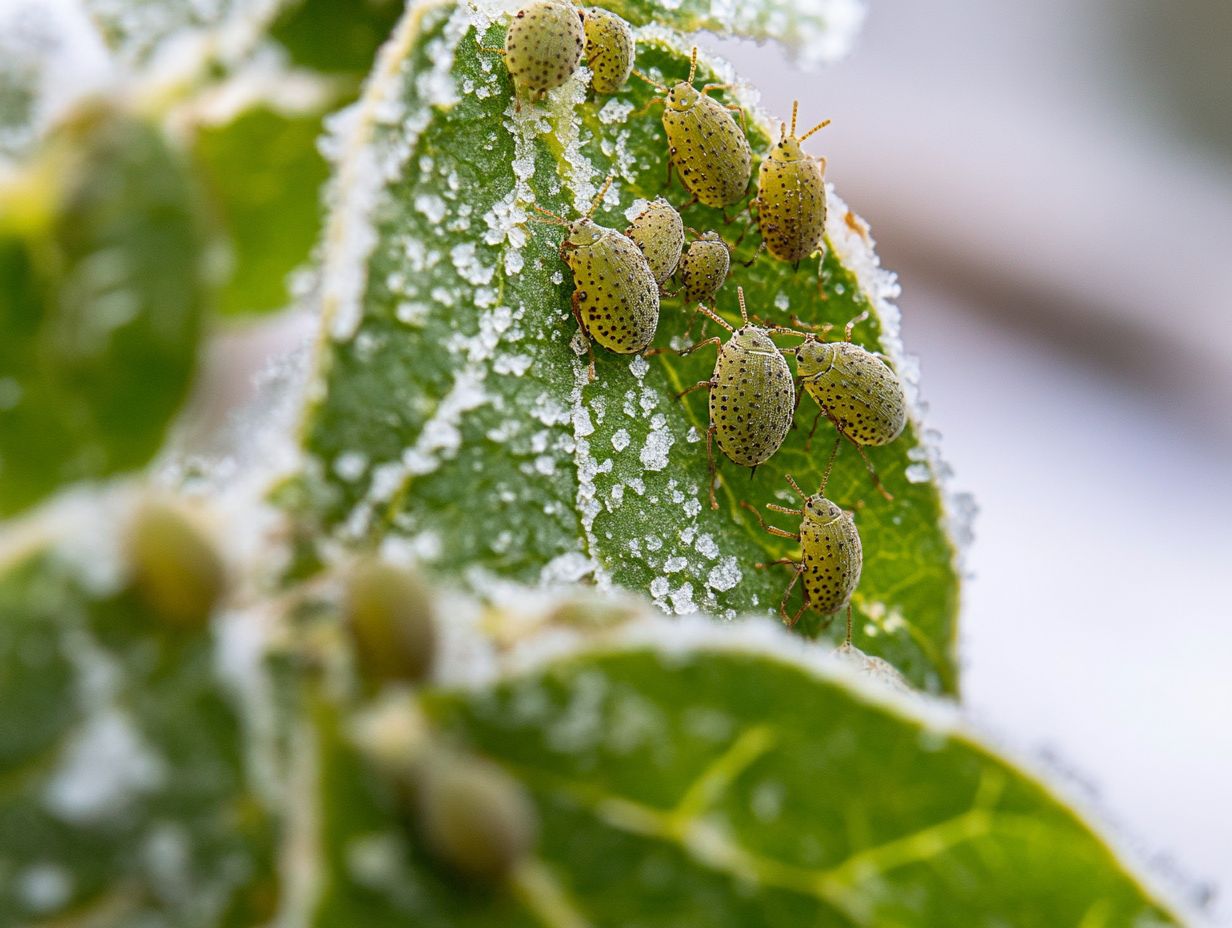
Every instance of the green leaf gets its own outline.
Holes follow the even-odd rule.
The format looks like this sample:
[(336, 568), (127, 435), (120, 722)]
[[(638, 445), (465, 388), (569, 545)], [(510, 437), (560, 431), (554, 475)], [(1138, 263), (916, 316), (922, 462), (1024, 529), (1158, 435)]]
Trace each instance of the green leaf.
[[(710, 375), (714, 353), (632, 360), (600, 351), (597, 383), (586, 384), (583, 362), (572, 349), (571, 276), (557, 255), (561, 230), (529, 222), (532, 202), (570, 216), (585, 208), (609, 168), (618, 171), (616, 192), (599, 212), (599, 222), (623, 229), (625, 206), (663, 192), (667, 149), (658, 114), (632, 115), (654, 92), (636, 80), (617, 97), (587, 102), (580, 82), (567, 85), (545, 106), (511, 107), (511, 84), (500, 58), (480, 51), (467, 9), (439, 2), (418, 7), (401, 23), (336, 145), (342, 151), (324, 262), (325, 325), (332, 334), (319, 359), (321, 386), (304, 434), (315, 463), (296, 498), (308, 500), (303, 517), (362, 545), (390, 535), (407, 539), (440, 570), (481, 583), (486, 574), (533, 583), (588, 578), (651, 594), (666, 611), (706, 610), (721, 617), (775, 610), (789, 578), (754, 566), (791, 553), (791, 546), (763, 532), (738, 504), (790, 501), (787, 472), (807, 487), (817, 486), (833, 437), (827, 425), (808, 449), (811, 400), (780, 453), (753, 476), (721, 461), (720, 511), (706, 508), (706, 397), (699, 393), (677, 403), (672, 394)], [(895, 444), (869, 453), (896, 499), (880, 499), (850, 446), (839, 457), (829, 495), (857, 512), (865, 553), (864, 577), (856, 597), (858, 644), (896, 664), (917, 686), (948, 692), (957, 687), (953, 646), (958, 585), (954, 546), (944, 527), (944, 503), (916, 422)], [(786, 322), (789, 312), (840, 326), (867, 308), (874, 316), (855, 331), (869, 349), (896, 352), (898, 339), (870, 294), (887, 288), (857, 222), (835, 201), (819, 299), (816, 260), (795, 270), (762, 255), (749, 271), (738, 266), (718, 301), (720, 311), (734, 319), (736, 283), (744, 285), (752, 311)], [(688, 49), (658, 32), (642, 35), (638, 66), (662, 75), (684, 76)], [(690, 320), (677, 298), (663, 304), (657, 345), (681, 338)], [(717, 211), (694, 206), (684, 211), (687, 225), (738, 236)], [(755, 150), (765, 150), (770, 126), (749, 122)], [(811, 615), (798, 626), (805, 634), (819, 634), (822, 623)], [(679, 204), (687, 199), (676, 185), (667, 194)], [(751, 235), (739, 257), (754, 255)], [(704, 63), (699, 82), (716, 77)], [(498, 27), (483, 40), (500, 43)]]
[(261, 105), (222, 125), (200, 126), (193, 142), (193, 156), (214, 208), (228, 236), (232, 260), (231, 275), (219, 298), (220, 312), (229, 315), (274, 311), (289, 306), (288, 277), (296, 268), (307, 263), (321, 228), (320, 194), (329, 173), (327, 163), (316, 149), (323, 113), (318, 111), (289, 115)]
[(205, 266), (207, 239), (196, 189), (182, 161), (153, 126), (110, 112), (97, 111), (85, 114), (53, 135), (33, 163), (0, 191), (0, 405), (0, 516), (18, 511), (72, 481), (99, 478), (141, 466), (160, 448), (166, 428), (187, 394), (194, 371), (209, 287)]
[(464, 747), (500, 764), (531, 790), (541, 819), (537, 858), (520, 869), (508, 889), (465, 887), (390, 822), (401, 807), (396, 793), (335, 734), (325, 731), (325, 845), (342, 859), (383, 847), (388, 871), (369, 869), (331, 882), (315, 924), (393, 924), (396, 916), (420, 925), (731, 926), (1035, 926), (1153, 926), (1177, 923), (1081, 820), (1039, 784), (973, 741), (949, 717), (913, 700), (893, 700), (830, 661), (815, 667), (741, 630), (691, 628), (685, 633), (663, 621), (645, 626), (633, 640), (543, 663), (539, 669), (472, 691), (428, 695), (422, 703), (442, 742)]
[(271, 814), (254, 787), (247, 760), (244, 724), (217, 670), (218, 657), (210, 633), (177, 633), (123, 589), (103, 589), (58, 554), (44, 551), (5, 568), (0, 578), (0, 826), (0, 911), (18, 925), (69, 915), (73, 924), (140, 924), (156, 928), (265, 924), (279, 899), (274, 873), (275, 831)]
[(296, 65), (324, 72), (364, 75), (371, 67), (376, 50), (389, 36), (405, 5), (404, 0), (354, 0), (350, 2), (335, 0), (292, 0), (271, 30), (271, 37), (283, 45)]

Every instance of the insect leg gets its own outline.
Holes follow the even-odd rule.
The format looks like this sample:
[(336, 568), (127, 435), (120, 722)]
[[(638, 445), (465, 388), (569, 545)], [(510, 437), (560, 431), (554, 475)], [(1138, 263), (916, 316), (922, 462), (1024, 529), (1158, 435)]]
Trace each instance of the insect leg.
[(713, 453), (713, 441), (716, 429), (712, 422), (707, 431), (707, 448), (710, 504), (712, 510), (719, 509), (715, 493), (716, 465)]
[(811, 448), (811, 444), (817, 430), (823, 410), (819, 407), (815, 420), (806, 439), (805, 450), (810, 452)]
[(836, 437), (835, 443), (828, 460), (820, 483), (818, 494), (823, 495), (831, 475), (832, 470), (842, 441), (842, 435)]
[(855, 441), (842, 427), (837, 420), (829, 411), (822, 407), (841, 437), (847, 439), (857, 450), (869, 473), (875, 488), (888, 501), (893, 500), (894, 496), (884, 487), (871, 461), (868, 457), (862, 445)]
[(665, 102), (664, 97), (653, 97), (641, 108), (630, 115), (637, 117), (643, 115), (656, 105)]
[[(768, 525), (758, 510), (747, 501), (741, 500), (739, 506), (751, 512), (758, 522), (761, 528), (768, 533), (780, 537), (784, 537), (799, 541), (800, 539), (798, 534), (789, 533), (774, 526)], [(800, 510), (785, 510), (781, 507), (778, 507), (778, 511), (785, 511), (799, 515)], [(796, 563), (792, 560), (790, 563)]]
[(763, 239), (753, 256), (746, 262), (739, 262), (746, 268), (751, 267), (762, 253), (766, 250), (766, 241)]
[(754, 214), (754, 207), (757, 206), (757, 199), (753, 198), (747, 204), (745, 210), (747, 212), (749, 220), (744, 229), (736, 240), (732, 248), (738, 248), (757, 220)]
[(675, 398), (678, 400), (682, 398), (686, 395), (700, 389), (711, 389), (714, 385), (714, 381), (702, 381), (678, 393)]
[(712, 344), (722, 346), (722, 339), (716, 336), (696, 343), (687, 348), (678, 350), (668, 347), (651, 349), (645, 353), (649, 356), (666, 353), (670, 353), (683, 357), (702, 347)]
[(802, 604), (800, 611), (793, 617), (789, 619), (786, 610), (786, 603), (795, 585), (799, 579), (804, 568), (802, 561), (795, 564), (795, 569), (792, 578), (787, 587), (781, 599), (779, 606), (780, 615), (789, 628), (794, 626), (802, 613), (807, 606), (807, 596)]

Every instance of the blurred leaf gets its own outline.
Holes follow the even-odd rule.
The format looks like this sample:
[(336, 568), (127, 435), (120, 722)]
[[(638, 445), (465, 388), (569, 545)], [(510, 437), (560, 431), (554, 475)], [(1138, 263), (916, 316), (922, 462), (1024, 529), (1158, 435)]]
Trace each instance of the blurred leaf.
[(168, 424), (183, 402), (193, 375), (208, 293), (205, 263), (206, 239), (196, 189), (181, 160), (152, 126), (101, 110), (81, 117), (50, 138), (34, 163), (0, 194), (0, 332), (0, 515), (16, 512), (70, 482), (108, 476), (146, 463), (160, 446)]
[(344, 73), (362, 76), (370, 70), (377, 48), (387, 39), (405, 6), (404, 0), (290, 0), (281, 17), (274, 25), (270, 35), (285, 47), (296, 65), (330, 73)]
[[(585, 103), (578, 83), (556, 92), (550, 105), (511, 110), (511, 84), (500, 58), (479, 51), (466, 9), (440, 3), (418, 7), (401, 26), (355, 112), (340, 171), (325, 263), (325, 324), (336, 336), (321, 358), (322, 392), (307, 422), (307, 446), (317, 462), (299, 493), (305, 517), (362, 544), (390, 535), (408, 538), (441, 570), (479, 580), (485, 573), (532, 583), (591, 578), (651, 594), (668, 612), (704, 609), (720, 616), (775, 610), (788, 574), (753, 567), (792, 550), (764, 532), (736, 504), (790, 500), (785, 473), (814, 488), (833, 440), (828, 424), (808, 451), (811, 399), (802, 404), (802, 425), (754, 478), (722, 459), (719, 512), (705, 506), (707, 399), (701, 392), (676, 403), (673, 393), (710, 375), (714, 351), (642, 362), (599, 351), (598, 381), (586, 385), (583, 361), (572, 351), (571, 276), (557, 255), (561, 230), (527, 222), (532, 202), (571, 216), (585, 207), (609, 167), (618, 169), (617, 194), (597, 216), (600, 223), (624, 229), (623, 207), (663, 192), (667, 148), (657, 112), (630, 117), (654, 92), (636, 80), (618, 96)], [(914, 424), (896, 443), (870, 453), (896, 499), (890, 504), (876, 495), (854, 450), (844, 447), (828, 493), (857, 512), (865, 550), (864, 577), (856, 599), (860, 646), (893, 662), (917, 685), (951, 692), (957, 684), (952, 644), (959, 588), (953, 546), (943, 526), (942, 502)], [(789, 313), (842, 325), (870, 304), (846, 257), (868, 263), (867, 247), (836, 208), (828, 231), (836, 246), (825, 260), (825, 298), (818, 299), (815, 261), (796, 270), (763, 256), (748, 270), (738, 267), (717, 302), (732, 319), (736, 284), (744, 284), (752, 310), (785, 322)], [(642, 40), (638, 65), (668, 76), (687, 73), (687, 48)], [(683, 335), (689, 320), (679, 300), (664, 300), (656, 345)], [(685, 211), (686, 224), (736, 238), (740, 225), (725, 226), (719, 212), (695, 206)], [(875, 317), (855, 330), (857, 339), (873, 350), (888, 346)], [(755, 149), (765, 149), (766, 131), (749, 123)], [(810, 616), (799, 628), (815, 635), (822, 623)], [(679, 204), (687, 199), (675, 185), (668, 195)]]
[(53, 554), (38, 554), (0, 573), (0, 867), (0, 908), (5, 924), (52, 924), (52, 916), (66, 916), (64, 924), (137, 925), (160, 928), (265, 924), (279, 900), (274, 871), (274, 831), (270, 815), (256, 798), (246, 765), (245, 729), (218, 675), (211, 635), (175, 633), (126, 591), (100, 593), (87, 584), (80, 572)]
[(412, 923), (425, 926), (547, 925), (740, 928), (798, 925), (955, 926), (1163, 925), (1175, 923), (1082, 821), (1035, 782), (961, 733), (923, 719), (911, 703), (872, 701), (843, 674), (814, 672), (779, 658), (740, 651), (739, 633), (715, 632), (707, 644), (673, 642), (674, 628), (661, 624), (662, 652), (635, 646), (568, 658), (489, 688), (427, 697), (426, 707), (444, 742), (465, 746), (505, 767), (532, 791), (542, 821), (538, 859), (522, 869), (509, 890), (464, 885), (389, 822), (400, 817), (398, 796), (330, 731), (325, 730), (325, 846), (339, 859), (356, 860), (380, 847), (387, 869), (368, 867), (330, 882), (316, 925)]
[(317, 150), (316, 141), (321, 132), (321, 112), (289, 116), (266, 107), (256, 107), (221, 125), (198, 128), (192, 152), (213, 206), (229, 236), (233, 262), (231, 275), (220, 295), (220, 311), (227, 315), (264, 312), (285, 308), (291, 301), (286, 281), (293, 270), (306, 263), (321, 231), (321, 190), (329, 174), (327, 163)]

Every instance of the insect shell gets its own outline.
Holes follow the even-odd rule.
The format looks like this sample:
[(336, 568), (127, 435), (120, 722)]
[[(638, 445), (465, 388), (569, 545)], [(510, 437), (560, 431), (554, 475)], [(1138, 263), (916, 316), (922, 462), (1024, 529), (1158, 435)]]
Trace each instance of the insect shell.
[(682, 182), (697, 202), (720, 209), (741, 200), (747, 191), (751, 175), (751, 150), (747, 138), (731, 114), (731, 110), (740, 111), (738, 107), (726, 107), (707, 96), (709, 91), (727, 86), (720, 84), (705, 85), (699, 92), (692, 83), (696, 75), (697, 51), (694, 47), (688, 79), (675, 84), (670, 90), (639, 74), (665, 95), (662, 120), (669, 144), (670, 163), (679, 171)]
[(731, 257), (730, 249), (717, 232), (708, 231), (691, 243), (680, 259), (679, 266), (683, 297), (686, 304), (709, 303), (713, 301), (718, 291), (727, 278), (730, 269)]
[(889, 444), (901, 434), (906, 424), (906, 399), (901, 381), (890, 367), (878, 357), (850, 341), (825, 343), (810, 333), (795, 351), (797, 374), (804, 388), (844, 437), (858, 445), (877, 446)]
[(618, 231), (598, 225), (591, 218), (612, 182), (610, 176), (595, 199), (587, 215), (571, 223), (541, 207), (535, 209), (551, 218), (549, 223), (564, 226), (568, 231), (560, 249), (561, 257), (573, 272), (575, 287), (572, 297), (572, 312), (586, 340), (590, 358), (589, 377), (593, 382), (595, 374), (592, 340), (611, 351), (622, 354), (642, 353), (653, 340), (659, 318), (659, 288), (645, 256), (632, 240)]
[(680, 262), (684, 241), (684, 225), (679, 213), (664, 199), (660, 197), (647, 205), (634, 219), (625, 234), (636, 243), (645, 255), (656, 280), (660, 285), (674, 274)]
[(827, 211), (827, 204), (824, 177), (825, 160), (808, 155), (802, 150), (802, 142), (830, 123), (829, 119), (824, 121), (800, 137), (796, 136), (798, 101), (793, 106), (790, 135), (785, 124), (780, 139), (759, 166), (758, 191), (755, 202), (758, 214), (758, 223), (765, 247), (774, 257), (787, 262), (797, 263), (821, 249)]
[(736, 464), (754, 468), (768, 460), (780, 447), (791, 425), (795, 404), (795, 390), (790, 370), (785, 359), (764, 328), (749, 322), (742, 287), (738, 292), (743, 325), (735, 330), (724, 320), (702, 305), (698, 309), (728, 331), (731, 336), (725, 344), (717, 337), (704, 340), (679, 353), (685, 355), (706, 345), (715, 344), (719, 349), (712, 377), (681, 393), (701, 389), (709, 389), (709, 426), (706, 437), (710, 482), (709, 492), (711, 509), (718, 509), (714, 488), (715, 464), (712, 445), (716, 440), (723, 453)]
[(506, 64), (519, 94), (539, 96), (563, 84), (577, 69), (585, 44), (583, 13), (568, 3), (557, 0), (542, 0), (520, 10), (514, 15), (506, 34), (504, 49)]
[(628, 23), (620, 17), (606, 10), (592, 7), (584, 10), (585, 55), (592, 72), (592, 86), (597, 93), (610, 94), (617, 92), (626, 82), (632, 71), (636, 53), (636, 44)]
[[(823, 615), (831, 615), (848, 608), (848, 641), (850, 641), (850, 599), (859, 582), (863, 561), (861, 540), (853, 520), (847, 512), (823, 495), (825, 477), (821, 488), (813, 495), (804, 494), (789, 474), (787, 479), (792, 488), (804, 501), (802, 509), (791, 509), (773, 504), (765, 507), (773, 511), (801, 516), (799, 535), (765, 524), (760, 515), (747, 504), (742, 505), (754, 512), (762, 526), (773, 535), (799, 540), (801, 547), (801, 560), (784, 559), (776, 563), (787, 564), (796, 570), (784, 594), (779, 606), (780, 614), (789, 626), (794, 626), (804, 611), (810, 608)], [(804, 588), (803, 604), (793, 617), (786, 614), (786, 602), (798, 579)]]

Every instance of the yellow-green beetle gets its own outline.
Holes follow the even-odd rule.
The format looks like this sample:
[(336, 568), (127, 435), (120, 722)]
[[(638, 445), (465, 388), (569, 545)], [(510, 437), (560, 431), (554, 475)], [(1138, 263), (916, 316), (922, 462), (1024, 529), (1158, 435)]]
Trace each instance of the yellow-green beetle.
[[(766, 508), (776, 512), (801, 516), (800, 532), (793, 533), (766, 524), (761, 515), (753, 506), (742, 500), (741, 505), (755, 516), (763, 529), (773, 535), (798, 541), (802, 547), (800, 559), (782, 558), (771, 563), (791, 567), (794, 572), (779, 605), (780, 617), (792, 628), (806, 609), (812, 609), (825, 617), (847, 609), (847, 643), (851, 640), (851, 597), (859, 582), (863, 562), (861, 540), (852, 516), (823, 495), (834, 457), (833, 453), (819, 489), (811, 496), (804, 493), (789, 474), (785, 479), (804, 502), (800, 510), (767, 503)], [(794, 615), (788, 616), (786, 603), (797, 581), (801, 581), (804, 591), (803, 602)]]
[(591, 7), (584, 9), (585, 56), (592, 72), (592, 86), (597, 93), (608, 94), (616, 93), (626, 82), (633, 68), (636, 52), (635, 40), (629, 25), (625, 20), (615, 14), (601, 8)]
[(680, 262), (685, 237), (683, 221), (674, 207), (660, 196), (648, 204), (632, 221), (625, 234), (636, 243), (645, 255), (657, 282), (661, 285), (675, 273)]
[(726, 88), (727, 84), (707, 84), (699, 91), (693, 86), (697, 65), (697, 47), (693, 51), (688, 79), (677, 83), (669, 89), (643, 75), (638, 74), (665, 96), (652, 99), (647, 107), (659, 102), (665, 103), (662, 119), (669, 145), (669, 179), (672, 166), (679, 171), (682, 182), (692, 195), (692, 201), (720, 209), (737, 202), (745, 196), (751, 176), (751, 148), (745, 135), (729, 111), (744, 112), (738, 105), (724, 106), (706, 95), (712, 90)]
[(679, 267), (683, 298), (686, 305), (712, 302), (730, 272), (731, 248), (714, 230), (700, 234), (690, 229), (695, 238), (680, 258)]
[(795, 390), (790, 370), (781, 352), (770, 338), (768, 330), (749, 321), (742, 287), (737, 291), (743, 324), (737, 330), (702, 304), (697, 308), (731, 334), (726, 344), (718, 337), (706, 339), (676, 353), (686, 355), (704, 346), (716, 345), (719, 349), (712, 378), (680, 392), (680, 397), (699, 389), (709, 390), (709, 426), (706, 436), (709, 473), (709, 494), (711, 509), (718, 509), (714, 488), (715, 464), (712, 445), (716, 441), (723, 452), (736, 464), (754, 469), (767, 460), (778, 450), (791, 426), (795, 404)]
[(610, 175), (585, 217), (571, 223), (541, 206), (534, 208), (549, 218), (548, 223), (565, 227), (569, 231), (560, 247), (560, 256), (573, 272), (575, 287), (572, 297), (572, 311), (585, 339), (589, 356), (589, 378), (594, 381), (595, 369), (591, 339), (615, 353), (632, 354), (645, 351), (653, 340), (659, 317), (659, 287), (645, 255), (631, 239), (616, 230), (600, 226), (591, 219), (612, 182)]
[(565, 83), (578, 67), (586, 41), (583, 20), (583, 12), (564, 0), (540, 0), (521, 9), (514, 15), (506, 33), (505, 42), (503, 52), (518, 95), (539, 98), (549, 91)]
[(802, 143), (831, 122), (826, 119), (800, 137), (796, 136), (798, 105), (798, 100), (793, 105), (790, 135), (784, 123), (781, 136), (759, 168), (757, 195), (749, 207), (755, 207), (763, 245), (776, 259), (797, 264), (822, 248), (827, 211), (827, 203), (824, 177), (825, 159), (808, 155), (802, 150)]
[(890, 499), (863, 450), (863, 446), (881, 446), (893, 442), (905, 429), (907, 414), (906, 396), (901, 381), (892, 368), (878, 356), (851, 342), (853, 327), (869, 316), (867, 310), (846, 325), (844, 342), (824, 342), (815, 333), (793, 332), (805, 339), (795, 350), (796, 374), (804, 390), (819, 404), (819, 414), (810, 433), (810, 440), (822, 414), (830, 420), (842, 438), (856, 446), (881, 494)]

